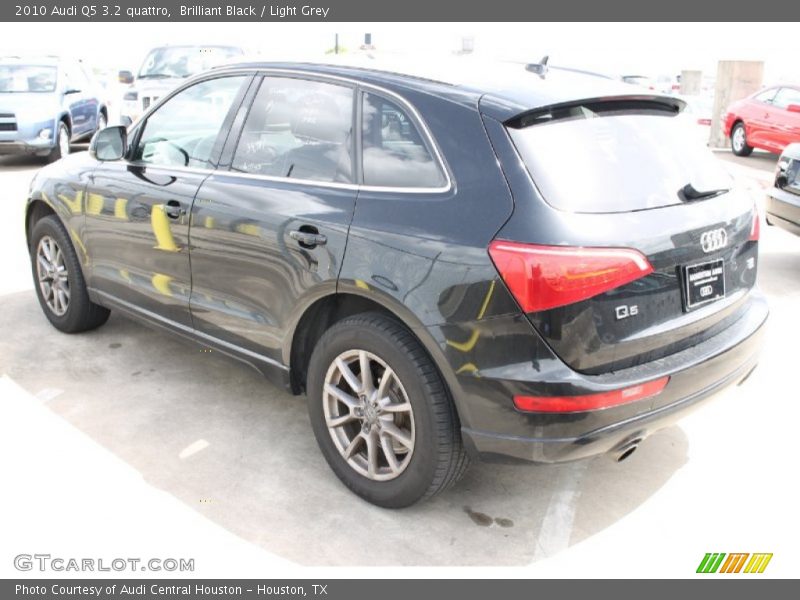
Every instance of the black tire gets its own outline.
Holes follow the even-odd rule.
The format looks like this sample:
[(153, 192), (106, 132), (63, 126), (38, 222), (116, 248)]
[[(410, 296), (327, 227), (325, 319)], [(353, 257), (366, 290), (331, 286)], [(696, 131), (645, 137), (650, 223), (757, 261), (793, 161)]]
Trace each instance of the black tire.
[[(108, 309), (92, 302), (89, 298), (79, 261), (65, 227), (55, 215), (49, 215), (36, 222), (33, 228), (29, 250), (36, 294), (45, 315), (54, 327), (65, 333), (76, 333), (94, 329), (105, 323), (111, 313)], [(60, 315), (48, 304), (39, 281), (39, 274), (37, 268), (37, 254), (40, 241), (47, 236), (54, 241), (63, 254), (63, 263), (67, 270), (69, 297), (65, 311)]]
[[(744, 124), (741, 122), (737, 122), (734, 126), (731, 132), (731, 148), (734, 154), (738, 156), (745, 157), (751, 155), (754, 148), (746, 143), (746, 130)], [(741, 141), (737, 141), (739, 136), (741, 136)]]
[[(431, 497), (452, 485), (463, 475), (469, 463), (461, 437), (459, 419), (446, 387), (436, 368), (416, 338), (400, 322), (378, 313), (367, 313), (343, 319), (325, 332), (314, 349), (309, 365), (307, 386), (309, 414), (314, 433), (323, 455), (334, 472), (349, 489), (372, 504), (387, 508), (402, 508)], [(414, 447), (405, 469), (393, 479), (386, 481), (375, 481), (352, 468), (335, 445), (325, 420), (323, 389), (327, 373), (335, 359), (350, 350), (364, 350), (378, 357), (392, 369), (405, 391), (413, 410), (414, 433)]]
[[(62, 121), (60, 121), (56, 130), (54, 139), (55, 145), (47, 157), (48, 162), (54, 162), (69, 154), (69, 142), (71, 134), (67, 125)], [(63, 150), (63, 146), (59, 141), (63, 138), (60, 136), (66, 136), (67, 143), (66, 146), (66, 151)]]
[(106, 114), (102, 111), (98, 113), (97, 129), (96, 127), (95, 134), (108, 126), (108, 120)]

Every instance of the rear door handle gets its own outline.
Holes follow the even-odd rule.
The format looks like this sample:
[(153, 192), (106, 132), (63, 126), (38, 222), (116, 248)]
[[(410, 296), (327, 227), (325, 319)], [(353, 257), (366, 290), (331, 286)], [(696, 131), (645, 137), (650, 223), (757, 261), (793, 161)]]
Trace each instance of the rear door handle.
[(165, 208), (165, 212), (168, 217), (174, 219), (180, 218), (183, 212), (180, 201), (174, 200), (170, 200), (166, 202)]
[(294, 230), (289, 232), (289, 236), (294, 240), (298, 242), (300, 246), (307, 248), (312, 248), (318, 246), (324, 245), (328, 242), (326, 236), (317, 232), (313, 231)]

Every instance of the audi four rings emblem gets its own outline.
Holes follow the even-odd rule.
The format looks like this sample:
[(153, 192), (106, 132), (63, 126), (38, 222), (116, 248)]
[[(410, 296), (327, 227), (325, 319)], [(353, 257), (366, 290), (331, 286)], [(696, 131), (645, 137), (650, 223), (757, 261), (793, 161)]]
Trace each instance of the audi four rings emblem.
[(726, 230), (722, 228), (707, 231), (702, 234), (700, 239), (702, 250), (706, 253), (717, 251), (727, 246), (728, 238)]

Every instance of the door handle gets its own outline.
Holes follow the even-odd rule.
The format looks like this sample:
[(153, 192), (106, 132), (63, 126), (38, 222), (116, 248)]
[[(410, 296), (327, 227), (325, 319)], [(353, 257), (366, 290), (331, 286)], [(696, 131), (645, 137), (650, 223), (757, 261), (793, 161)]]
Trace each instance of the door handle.
[(289, 231), (289, 236), (294, 240), (298, 242), (301, 247), (308, 248), (324, 245), (327, 243), (327, 237), (324, 235), (319, 233), (313, 228), (310, 227), (306, 230), (301, 229), (299, 230)]
[(182, 216), (183, 212), (180, 201), (174, 200), (170, 200), (166, 202), (164, 211), (169, 218), (176, 219), (180, 218)]

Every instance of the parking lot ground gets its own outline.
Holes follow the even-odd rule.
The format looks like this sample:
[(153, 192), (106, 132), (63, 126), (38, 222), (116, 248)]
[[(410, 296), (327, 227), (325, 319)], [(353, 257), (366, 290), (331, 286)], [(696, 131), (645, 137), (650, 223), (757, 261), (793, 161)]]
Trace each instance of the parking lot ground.
[[(604, 458), (556, 466), (474, 464), (458, 486), (427, 503), (399, 511), (382, 510), (357, 499), (338, 482), (317, 449), (306, 414), (305, 399), (288, 396), (242, 364), (115, 315), (98, 331), (72, 336), (57, 333), (41, 314), (32, 287), (22, 228), (23, 203), (29, 180), (40, 164), (27, 159), (1, 159), (0, 168), (2, 274), (0, 292), (0, 475), (5, 482), (0, 500), (0, 576), (19, 576), (11, 561), (19, 553), (47, 552), (54, 556), (195, 558), (195, 576), (307, 577), (302, 566), (509, 566), (516, 576), (691, 576), (705, 552), (774, 552), (766, 576), (796, 576), (797, 447), (793, 437), (800, 413), (796, 383), (800, 296), (800, 238), (763, 225), (758, 284), (770, 298), (771, 314), (762, 362), (750, 378), (674, 426), (650, 437), (630, 459), (620, 464)], [(770, 179), (775, 157), (744, 161), (720, 152), (719, 157), (758, 200)], [(393, 571), (365, 569), (347, 575), (386, 576)], [(482, 570), (457, 570), (457, 577), (487, 576)], [(425, 572), (434, 577), (455, 572)]]

